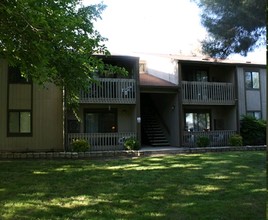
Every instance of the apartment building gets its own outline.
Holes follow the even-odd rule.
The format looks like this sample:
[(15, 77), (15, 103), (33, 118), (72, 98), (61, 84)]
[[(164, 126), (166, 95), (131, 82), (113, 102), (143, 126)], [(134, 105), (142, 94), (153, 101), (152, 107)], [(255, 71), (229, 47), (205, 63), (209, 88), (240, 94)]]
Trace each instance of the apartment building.
[[(238, 62), (230, 60), (219, 60), (205, 57), (169, 55), (143, 54), (141, 58), (144, 71), (140, 74), (141, 84), (141, 103), (152, 103), (146, 107), (154, 106), (149, 110), (155, 115), (154, 122), (150, 125), (151, 116), (147, 121), (147, 114), (142, 111), (143, 127), (142, 135), (145, 144), (154, 145), (158, 145), (187, 146), (191, 147), (196, 145), (196, 141), (199, 136), (208, 136), (210, 140), (211, 146), (223, 146), (228, 144), (228, 140), (231, 135), (239, 132), (240, 119), (244, 115), (252, 115), (258, 118), (266, 119), (266, 65), (247, 62)], [(150, 127), (153, 123), (157, 124), (158, 130), (162, 129), (162, 135), (158, 135), (157, 132), (150, 134)], [(151, 78), (150, 83), (146, 83), (146, 78)], [(141, 109), (146, 108), (142, 104)]]
[(63, 91), (51, 84), (47, 84), (45, 88), (26, 81), (19, 76), (19, 72), (8, 66), (7, 61), (1, 60), (0, 65), (0, 104), (0, 151), (58, 151), (69, 150), (71, 142), (76, 139), (84, 139), (88, 141), (93, 151), (114, 150), (124, 150), (123, 142), (130, 137), (138, 138), (142, 146), (161, 146), (194, 147), (199, 136), (209, 136), (211, 146), (223, 146), (228, 145), (228, 140), (231, 135), (239, 132), (239, 126), (241, 117), (248, 114), (266, 120), (266, 66), (261, 64), (228, 60), (219, 60), (208, 58), (192, 56), (192, 57), (173, 55), (142, 54), (137, 56), (119, 56), (113, 55), (108, 57), (98, 56), (107, 64), (123, 67), (129, 72), (128, 76), (122, 76), (117, 73), (105, 74), (95, 72), (96, 83), (92, 83), (86, 91), (81, 91), (77, 116), (70, 110), (63, 111)]

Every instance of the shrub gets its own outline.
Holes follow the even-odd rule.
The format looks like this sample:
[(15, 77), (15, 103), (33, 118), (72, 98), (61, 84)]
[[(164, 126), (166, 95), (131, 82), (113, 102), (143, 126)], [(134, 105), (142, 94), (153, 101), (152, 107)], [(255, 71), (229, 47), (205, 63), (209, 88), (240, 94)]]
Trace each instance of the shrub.
[(243, 116), (242, 121), (241, 119), (240, 133), (243, 139), (243, 144), (246, 145), (262, 145), (266, 143), (266, 122), (263, 120), (259, 120), (251, 116)]
[(232, 135), (229, 139), (229, 144), (232, 146), (242, 146), (243, 144), (243, 139), (241, 135), (235, 134), (236, 135)]
[(209, 138), (205, 136), (202, 136), (198, 137), (198, 138), (196, 143), (198, 147), (205, 147), (209, 146), (210, 142)]
[(131, 137), (131, 138), (126, 139), (124, 143), (124, 147), (128, 150), (138, 150), (140, 146), (139, 141), (135, 138)]
[(77, 139), (75, 140), (71, 143), (71, 147), (72, 151), (77, 152), (84, 152), (88, 151), (90, 146), (88, 142), (85, 140), (81, 139)]

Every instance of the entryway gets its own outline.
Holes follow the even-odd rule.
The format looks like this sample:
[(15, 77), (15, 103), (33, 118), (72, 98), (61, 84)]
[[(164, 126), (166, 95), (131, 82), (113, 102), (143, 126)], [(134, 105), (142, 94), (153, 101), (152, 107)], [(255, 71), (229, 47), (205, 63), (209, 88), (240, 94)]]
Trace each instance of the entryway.
[(175, 94), (147, 93), (141, 93), (141, 138), (142, 146), (161, 147), (166, 147), (171, 146), (172, 136), (174, 132), (172, 130), (176, 122), (175, 118), (177, 117), (175, 111), (174, 113), (175, 107), (174, 101), (175, 97)]

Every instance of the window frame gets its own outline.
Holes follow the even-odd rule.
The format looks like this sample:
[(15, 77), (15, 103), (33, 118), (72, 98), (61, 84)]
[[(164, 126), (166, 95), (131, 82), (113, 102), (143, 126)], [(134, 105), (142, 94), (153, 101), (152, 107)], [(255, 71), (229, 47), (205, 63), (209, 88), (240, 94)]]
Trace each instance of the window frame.
[(8, 66), (8, 84), (32, 84), (32, 81), (28, 79), (23, 77), (24, 76), (21, 76), (19, 67), (16, 67)]
[[(210, 68), (208, 66), (204, 66), (200, 65), (194, 66), (187, 64), (182, 66), (182, 80), (194, 82), (210, 82)], [(198, 79), (198, 75), (199, 76), (205, 73), (206, 73), (206, 77), (207, 81)]]
[(139, 73), (142, 74), (146, 73), (147, 71), (147, 66), (146, 61), (143, 61), (143, 60), (139, 62)]
[(208, 70), (202, 69), (197, 69), (194, 74), (194, 81), (199, 82), (209, 82), (209, 75)]
[[(245, 88), (247, 90), (260, 90), (260, 71), (256, 70), (250, 70), (246, 69), (244, 72)], [(258, 77), (258, 87), (256, 88), (254, 88), (254, 78), (253, 73), (257, 73)], [(250, 81), (248, 84), (247, 79), (247, 74), (250, 74)], [(249, 85), (251, 86), (248, 86)]]
[[(262, 112), (260, 111), (248, 111), (247, 110), (246, 115), (251, 116), (258, 120), (262, 119)], [(257, 113), (261, 116), (258, 118), (258, 116), (257, 118), (255, 114)]]
[[(210, 119), (206, 122), (207, 124), (207, 128), (205, 128), (202, 130), (198, 130), (199, 131), (197, 132), (206, 131), (212, 130), (211, 122), (212, 123), (211, 111), (207, 110), (188, 110), (184, 112), (184, 119), (185, 127), (184, 125), (185, 129), (183, 130), (187, 131), (192, 132), (190, 128), (186, 129), (187, 127), (186, 115), (189, 114), (208, 114), (208, 119)], [(197, 131), (196, 129), (195, 131), (193, 126), (193, 130), (194, 132)], [(193, 124), (195, 124), (195, 121), (193, 121)], [(200, 127), (199, 125), (198, 127)]]
[[(7, 136), (10, 137), (31, 137), (32, 135), (33, 122), (32, 118), (33, 118), (32, 114), (32, 110), (28, 109), (19, 109), (21, 110), (15, 109), (10, 109), (8, 110), (7, 125)], [(30, 113), (30, 132), (21, 132), (21, 113), (26, 113), (26, 112)], [(10, 113), (19, 113), (18, 122), (19, 131), (17, 132), (11, 132), (10, 129)]]
[[(87, 133), (117, 133), (118, 131), (118, 113), (117, 109), (113, 108), (110, 108), (106, 109), (85, 109), (84, 112), (84, 132)], [(99, 128), (97, 132), (88, 132), (87, 129), (86, 116), (88, 113), (97, 114), (104, 114), (113, 113), (114, 115), (115, 125), (115, 129), (112, 131), (107, 132), (105, 131), (100, 131)], [(99, 127), (100, 119), (100, 118), (98, 118), (98, 125)]]
[[(8, 66), (7, 77), (7, 100), (6, 111), (7, 115), (6, 124), (6, 133), (7, 137), (32, 137), (33, 135), (33, 83), (31, 79), (27, 79), (21, 76), (19, 67)], [(31, 87), (31, 92), (30, 97), (31, 101), (30, 108), (20, 109), (9, 108), (10, 90), (10, 85), (26, 85)], [(30, 114), (30, 132), (10, 132), (10, 113), (13, 112), (19, 112), (19, 114), (22, 112), (29, 112)], [(14, 73), (14, 77), (10, 76)], [(20, 128), (20, 121), (19, 122), (19, 130)], [(14, 79), (18, 79), (19, 80), (14, 80)], [(19, 120), (20, 120), (20, 116), (19, 115)]]

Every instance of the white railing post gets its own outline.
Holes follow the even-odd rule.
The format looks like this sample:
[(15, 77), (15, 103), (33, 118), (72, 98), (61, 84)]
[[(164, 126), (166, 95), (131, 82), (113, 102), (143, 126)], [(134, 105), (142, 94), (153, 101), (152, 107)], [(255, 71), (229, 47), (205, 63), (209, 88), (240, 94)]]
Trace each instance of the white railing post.
[(135, 79), (120, 79), (100, 78), (97, 83), (92, 83), (86, 91), (81, 91), (80, 94), (80, 102), (83, 103), (112, 103), (110, 104), (117, 103), (124, 103), (135, 104), (136, 102), (136, 83)]
[(202, 104), (206, 103), (209, 104), (213, 104), (230, 103), (234, 104), (234, 87), (232, 83), (209, 82), (202, 82), (186, 81), (182, 81), (182, 92), (183, 102), (186, 103), (194, 103), (198, 104), (198, 103)]
[(201, 131), (197, 131), (191, 132), (185, 131), (183, 134), (182, 138), (183, 146), (191, 147), (195, 147), (198, 145), (196, 144), (199, 137), (204, 136), (208, 137), (210, 141), (210, 146), (228, 146), (229, 138), (236, 133), (234, 130), (218, 130), (216, 131), (207, 131), (209, 132)]
[(86, 140), (90, 145), (90, 149), (91, 151), (110, 150), (120, 150), (124, 149), (124, 148), (123, 144), (125, 139), (132, 137), (136, 138), (136, 133), (134, 132), (121, 132), (117, 133), (69, 133), (67, 136), (67, 141), (68, 147), (69, 147), (73, 140), (80, 139)]

